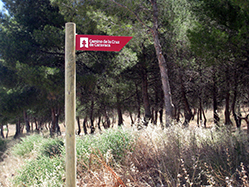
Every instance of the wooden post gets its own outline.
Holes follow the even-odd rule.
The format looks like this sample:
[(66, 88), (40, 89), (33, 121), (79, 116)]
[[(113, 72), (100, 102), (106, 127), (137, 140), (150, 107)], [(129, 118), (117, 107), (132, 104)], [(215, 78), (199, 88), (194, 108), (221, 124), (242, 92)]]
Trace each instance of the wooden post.
[(76, 75), (75, 52), (75, 39), (76, 27), (75, 23), (74, 23), (68, 22), (70, 23), (66, 23), (65, 38), (65, 113), (66, 135), (66, 187), (76, 187), (76, 153), (75, 132), (76, 109)]

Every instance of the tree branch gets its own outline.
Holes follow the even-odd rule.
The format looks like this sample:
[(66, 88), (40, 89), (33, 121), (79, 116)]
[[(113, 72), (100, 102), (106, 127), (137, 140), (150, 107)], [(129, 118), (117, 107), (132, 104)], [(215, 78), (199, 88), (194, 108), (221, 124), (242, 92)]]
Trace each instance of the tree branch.
[(122, 4), (117, 2), (114, 0), (109, 0), (121, 7), (126, 9), (135, 16), (138, 21), (152, 32), (153, 32), (152, 28), (145, 24), (135, 12), (130, 9), (126, 6)]

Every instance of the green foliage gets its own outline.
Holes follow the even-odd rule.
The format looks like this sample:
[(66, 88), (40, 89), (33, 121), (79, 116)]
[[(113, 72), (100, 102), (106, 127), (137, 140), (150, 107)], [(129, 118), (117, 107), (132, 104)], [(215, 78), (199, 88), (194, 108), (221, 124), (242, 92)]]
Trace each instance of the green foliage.
[(65, 171), (64, 165), (62, 159), (58, 157), (55, 157), (51, 158), (44, 156), (42, 156), (34, 160), (27, 161), (23, 168), (18, 171), (19, 174), (15, 177), (14, 182), (15, 186), (28, 186), (47, 187), (59, 187), (63, 186), (63, 181), (62, 179), (64, 175)]
[(50, 108), (55, 104), (58, 108), (63, 106), (64, 65), (64, 33), (64, 18), (59, 12), (58, 7), (52, 6), (49, 0), (27, 1), (28, 2), (18, 1), (4, 0), (4, 5), (9, 14), (0, 15), (0, 49), (1, 53), (0, 70), (1, 86), (5, 87), (7, 93), (5, 99), (1, 99), (1, 104), (0, 113), (10, 118), (17, 118), (23, 114), (23, 110), (32, 110), (35, 116), (38, 121), (41, 114), (46, 112), (40, 109)]
[(31, 135), (33, 136), (29, 136), (22, 138), (21, 137), (21, 142), (15, 145), (12, 149), (13, 154), (16, 155), (24, 157), (29, 155), (33, 150), (38, 150), (43, 140), (43, 137), (39, 135)]
[(62, 178), (63, 178), (65, 171), (63, 159), (65, 157), (60, 157), (63, 147), (64, 143), (62, 139), (56, 138), (55, 139), (49, 138), (47, 139), (39, 135), (33, 135), (22, 138), (21, 142), (17, 144), (13, 147), (13, 154), (23, 157), (28, 158), (29, 156), (33, 156), (36, 158), (31, 160), (26, 161), (25, 165), (18, 171), (18, 175), (15, 177), (14, 182), (17, 186), (39, 186), (43, 187), (44, 186), (49, 187), (58, 186), (62, 186), (63, 182)]
[(61, 154), (64, 143), (62, 139), (58, 138), (53, 139), (53, 138), (44, 139), (41, 135), (32, 135), (21, 139), (21, 142), (13, 147), (13, 154), (23, 157), (27, 157), (30, 156), (31, 153), (38, 156), (47, 157), (59, 156)]
[[(50, 138), (46, 139), (41, 136), (37, 135), (32, 135), (21, 139), (23, 140), (14, 146), (13, 151), (14, 154), (22, 157), (26, 157), (31, 156), (31, 151), (36, 158), (26, 162), (24, 166), (20, 169), (18, 174), (14, 180), (15, 185), (19, 186), (23, 185), (28, 186), (60, 186), (64, 183), (62, 179), (64, 175), (65, 171), (64, 169), (65, 149), (63, 148), (64, 142), (63, 140), (58, 138), (54, 139)], [(76, 147), (77, 157), (87, 163), (89, 158), (91, 154), (95, 154), (100, 156), (105, 155), (112, 155), (116, 162), (120, 162), (125, 156), (127, 151), (132, 151), (132, 146), (134, 142), (134, 137), (130, 131), (119, 129), (109, 129), (101, 134), (94, 136), (90, 135), (82, 137), (83, 138), (78, 137)]]
[(45, 156), (48, 157), (60, 156), (61, 155), (64, 144), (64, 141), (63, 140), (59, 138), (54, 138), (56, 139), (48, 139), (44, 140), (42, 144), (39, 149), (40, 149), (40, 151), (39, 155)]
[(98, 154), (98, 151), (100, 151), (102, 155), (106, 154), (110, 151), (113, 156), (117, 162), (122, 160), (122, 159), (125, 155), (127, 151), (132, 150), (132, 146), (134, 142), (134, 136), (128, 130), (116, 129), (109, 129), (100, 134), (94, 136), (88, 135), (90, 136), (85, 136), (81, 138), (77, 138), (77, 142), (76, 147), (77, 155), (79, 158), (83, 158), (84, 160), (89, 159), (90, 154)]

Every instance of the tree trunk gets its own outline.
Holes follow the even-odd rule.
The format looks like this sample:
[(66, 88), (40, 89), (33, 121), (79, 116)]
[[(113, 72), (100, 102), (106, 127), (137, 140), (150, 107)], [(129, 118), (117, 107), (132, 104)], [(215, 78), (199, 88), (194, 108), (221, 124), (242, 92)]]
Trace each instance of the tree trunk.
[(237, 128), (240, 128), (241, 126), (241, 118), (240, 118), (241, 116), (240, 109), (238, 110), (238, 114), (236, 114), (236, 109), (237, 93), (237, 89), (238, 81), (237, 72), (235, 68), (234, 75), (234, 85), (233, 94), (234, 92), (232, 105), (231, 108), (232, 106), (232, 111), (234, 119), (236, 123)]
[(56, 132), (59, 136), (61, 133), (58, 121), (59, 121), (59, 110), (54, 107), (51, 108), (51, 109), (52, 125), (50, 129), (50, 135), (51, 137), (54, 136), (54, 135)]
[(23, 134), (24, 126), (25, 125), (22, 125), (21, 121), (20, 124), (20, 134)]
[(15, 139), (19, 137), (21, 133), (21, 124), (19, 119), (16, 123), (16, 132), (14, 136)]
[(156, 125), (157, 125), (158, 117), (158, 110), (155, 109), (154, 114), (154, 119), (153, 124)]
[(105, 120), (106, 120), (104, 124), (103, 125), (105, 129), (106, 129), (110, 128), (111, 124), (110, 119), (107, 113), (105, 106), (104, 105), (104, 110)]
[(6, 130), (7, 128), (6, 136), (4, 137), (8, 138), (9, 132), (8, 124), (6, 124)]
[(101, 131), (100, 122), (101, 124), (101, 114), (98, 118), (97, 126), (98, 126), (99, 131)]
[(150, 103), (149, 103), (148, 86), (147, 73), (146, 64), (146, 58), (144, 50), (143, 52), (143, 57), (141, 61), (140, 62), (141, 71), (142, 83), (142, 95), (144, 107), (145, 116), (144, 117), (144, 125), (146, 125), (147, 126), (149, 121), (151, 117)]
[(217, 95), (217, 86), (216, 75), (216, 71), (214, 67), (213, 74), (213, 112), (214, 124), (215, 122), (216, 126), (219, 126), (219, 123), (220, 119), (218, 114), (218, 110)]
[(224, 111), (225, 117), (225, 125), (231, 125), (232, 123), (230, 117), (230, 109), (229, 111), (230, 106), (229, 108), (230, 103), (229, 98), (230, 100), (230, 95), (229, 91), (227, 91), (225, 99), (225, 113)]
[(183, 78), (182, 75), (183, 77), (181, 70), (178, 71), (180, 71), (179, 73), (181, 85), (181, 89), (183, 102), (184, 106), (184, 114), (185, 120), (183, 124), (184, 126), (188, 126), (189, 123), (192, 118), (193, 115), (189, 105), (188, 99), (187, 99), (185, 87), (183, 82)]
[(164, 94), (165, 112), (166, 122), (166, 126), (168, 126), (171, 124), (173, 117), (173, 108), (171, 91), (169, 82), (167, 65), (166, 62), (164, 55), (163, 55), (159, 37), (158, 32), (158, 14), (159, 14), (156, 0), (151, 0), (151, 1), (153, 8), (153, 31), (152, 31), (154, 42), (154, 48), (155, 46), (156, 53), (158, 60), (160, 71), (162, 83), (163, 90)]
[(129, 111), (129, 114), (131, 122), (131, 126), (135, 125), (134, 124), (133, 115), (132, 117), (132, 113), (133, 112)]
[(28, 118), (27, 113), (24, 109), (23, 113), (24, 117), (24, 121), (26, 128), (26, 132), (29, 133), (30, 133), (30, 124)]
[(120, 97), (120, 93), (118, 92), (116, 93), (117, 101), (117, 105), (118, 119), (118, 126), (121, 126), (123, 124), (123, 120), (121, 108)]
[(93, 134), (95, 132), (94, 121), (94, 99), (92, 95), (91, 98), (91, 102), (90, 117), (90, 124), (91, 122), (90, 129), (91, 129), (90, 133)]
[(76, 117), (78, 126), (78, 130), (77, 134), (80, 135), (81, 131), (80, 120), (79, 116)]
[(247, 134), (249, 134), (249, 114), (245, 117), (243, 117), (239, 116), (240, 120), (245, 120), (245, 121), (247, 125)]
[(203, 124), (205, 129), (206, 127), (207, 129), (206, 123), (207, 121), (204, 110), (203, 109), (202, 107), (202, 112), (204, 120)]
[(229, 69), (227, 66), (225, 71), (226, 79), (226, 86), (225, 101), (225, 113), (224, 111), (225, 117), (225, 125), (232, 125), (232, 123), (230, 117), (230, 74)]
[(0, 134), (3, 139), (5, 138), (4, 135), (4, 131), (3, 124), (0, 124)]
[(83, 129), (86, 136), (88, 134), (86, 125), (87, 121), (87, 116), (85, 116), (83, 123)]
[(35, 131), (39, 133), (39, 128), (38, 125), (39, 127), (38, 123), (39, 123), (36, 119), (35, 117), (34, 119), (35, 127)]
[(158, 116), (159, 108), (159, 102), (160, 104), (159, 97), (160, 89), (158, 89), (158, 88), (155, 84), (154, 88), (155, 96), (155, 104), (154, 113), (154, 117), (153, 124), (156, 125), (157, 125)]
[[(199, 107), (197, 119), (197, 123), (198, 127), (203, 125), (204, 127), (205, 129), (206, 127), (206, 120), (207, 122), (206, 118), (202, 104), (202, 100), (200, 96), (199, 99)], [(204, 117), (204, 121), (203, 122), (202, 117)]]
[(163, 125), (163, 109), (160, 109), (159, 112), (159, 116), (160, 124)]
[(237, 89), (236, 91), (237, 87), (236, 89), (235, 87), (234, 94), (232, 105), (232, 111), (234, 119), (236, 123), (236, 127), (239, 128), (241, 127), (241, 118), (240, 120), (241, 114), (239, 110), (241, 109), (238, 109), (238, 114), (236, 114), (236, 107), (237, 93)]
[(34, 130), (33, 123), (34, 122), (31, 122), (31, 130), (32, 134)]
[(141, 106), (139, 94), (138, 90), (138, 86), (135, 82), (136, 92), (137, 106), (137, 119), (138, 123), (140, 123), (141, 111), (140, 110)]

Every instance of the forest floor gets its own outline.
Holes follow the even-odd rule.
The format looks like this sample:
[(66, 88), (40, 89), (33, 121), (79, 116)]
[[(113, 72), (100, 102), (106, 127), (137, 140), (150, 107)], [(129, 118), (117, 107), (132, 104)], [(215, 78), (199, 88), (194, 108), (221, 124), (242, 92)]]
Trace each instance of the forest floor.
[[(205, 113), (207, 119), (207, 123), (206, 124), (207, 128), (212, 128), (214, 125), (213, 118), (213, 114), (211, 110), (206, 110)], [(8, 124), (9, 133), (8, 131), (8, 136), (11, 140), (15, 134), (16, 128), (15, 124), (11, 124), (9, 126)], [(124, 122), (124, 126), (128, 128), (131, 126), (131, 122), (130, 118), (128, 114), (124, 114), (123, 117)], [(196, 114), (194, 120), (191, 120), (189, 124), (190, 127), (197, 127), (197, 117)], [(220, 120), (221, 118), (220, 124), (224, 123), (224, 112), (223, 110), (219, 112)], [(245, 130), (247, 127), (246, 123), (243, 119), (242, 122), (241, 129)], [(64, 133), (65, 133), (65, 124), (63, 123), (60, 124), (61, 132)], [(235, 122), (232, 116), (231, 115), (231, 120), (233, 124), (232, 128), (236, 129)], [(245, 109), (242, 113), (243, 118), (245, 115), (246, 117), (246, 113)], [(25, 136), (26, 132), (25, 128), (24, 127), (23, 133)], [(184, 119), (182, 119), (181, 118), (180, 123), (184, 123)], [(7, 131), (7, 130), (5, 126), (5, 136)], [(83, 122), (83, 120), (81, 120), (81, 125)], [(76, 131), (77, 129), (78, 128), (76, 124)], [(118, 125), (114, 125), (115, 128)], [(88, 129), (90, 133), (90, 129), (88, 127)], [(247, 113), (249, 112), (249, 108), (247, 111), (248, 111)], [(159, 122), (158, 125), (160, 125)], [(97, 131), (97, 126), (96, 129)], [(89, 123), (88, 125), (90, 125)], [(33, 128), (35, 128), (34, 126)]]

